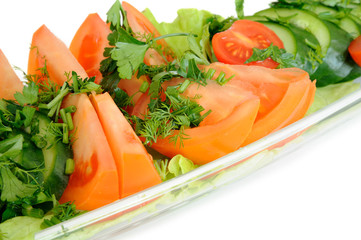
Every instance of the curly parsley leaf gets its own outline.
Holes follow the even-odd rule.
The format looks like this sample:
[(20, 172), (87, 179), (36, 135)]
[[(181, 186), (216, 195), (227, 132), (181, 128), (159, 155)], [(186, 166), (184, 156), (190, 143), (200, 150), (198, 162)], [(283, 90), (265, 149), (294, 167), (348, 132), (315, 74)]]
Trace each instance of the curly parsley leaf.
[(111, 58), (116, 61), (118, 67), (117, 69), (119, 73), (119, 78), (130, 79), (133, 74), (139, 67), (143, 63), (144, 57), (146, 52), (150, 46), (149, 44), (138, 44), (121, 42), (117, 42), (115, 48), (111, 52)]
[(33, 195), (34, 193), (38, 188), (36, 185), (24, 183), (17, 178), (8, 167), (2, 167), (0, 170), (2, 182), (2, 186), (1, 201), (5, 202), (6, 201), (15, 201), (20, 198), (23, 198), (27, 196)]
[(38, 100), (39, 86), (36, 85), (35, 82), (29, 82), (27, 86), (24, 86), (23, 91), (22, 93), (16, 92), (14, 95), (15, 99), (17, 100), (20, 105), (25, 105), (29, 104), (31, 105), (37, 103)]

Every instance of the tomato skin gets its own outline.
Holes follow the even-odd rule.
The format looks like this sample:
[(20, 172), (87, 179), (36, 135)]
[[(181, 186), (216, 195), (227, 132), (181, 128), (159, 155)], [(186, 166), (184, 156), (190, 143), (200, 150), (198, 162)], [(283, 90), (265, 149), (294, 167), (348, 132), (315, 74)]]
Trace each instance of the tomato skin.
[[(239, 147), (247, 137), (251, 130), (259, 108), (259, 99), (246, 88), (242, 88), (237, 86), (222, 86), (214, 81), (208, 81), (207, 86), (201, 86), (195, 83), (190, 85), (182, 96), (193, 99), (198, 96), (195, 101), (204, 108), (203, 114), (209, 110), (213, 111), (196, 127), (183, 130), (187, 138), (182, 141), (184, 146), (180, 146), (179, 142), (175, 143), (170, 141), (171, 136), (164, 139), (158, 138), (156, 142), (150, 146), (164, 155), (171, 157), (180, 154), (190, 159), (197, 164), (205, 164), (234, 151)], [(164, 89), (169, 86), (179, 85), (185, 79), (176, 78), (161, 85)], [(180, 133), (176, 129), (175, 134)]]
[(226, 85), (242, 86), (245, 82), (250, 84), (255, 88), (249, 88), (260, 100), (260, 107), (254, 124), (252, 130), (247, 138), (240, 146), (244, 146), (249, 144), (302, 118), (306, 113), (313, 100), (315, 92), (315, 82), (310, 80), (308, 73), (300, 69), (295, 68), (281, 69), (272, 69), (256, 66), (234, 65), (225, 64), (217, 62), (205, 67), (206, 72), (208, 68), (216, 69), (216, 76), (221, 72), (225, 73), (227, 77), (234, 76)]
[[(245, 64), (243, 63), (253, 55), (253, 48), (263, 49), (268, 47), (272, 44), (280, 48), (284, 48), (283, 42), (280, 39), (272, 30), (260, 23), (248, 20), (236, 20), (228, 30), (215, 34), (212, 40), (212, 44), (216, 58), (222, 63), (233, 64)], [(279, 65), (271, 59), (269, 59), (262, 62), (254, 62), (250, 65), (256, 65), (270, 68), (274, 68)]]
[(119, 177), (120, 196), (123, 198), (155, 185), (161, 183), (160, 177), (155, 168), (151, 157), (146, 150), (141, 141), (136, 134), (111, 97), (107, 92), (99, 95), (92, 94), (90, 98), (95, 109), (98, 115), (113, 154), (118, 171)]
[(84, 69), (73, 55), (65, 44), (58, 38), (43, 24), (33, 35), (29, 56), (28, 63), (28, 74), (41, 76), (42, 75), (39, 69), (44, 67), (46, 60), (46, 65), (50, 80), (58, 84), (59, 85), (63, 85), (64, 82), (68, 80), (64, 73), (70, 73), (74, 71), (82, 78), (86, 78), (88, 76)]
[(350, 44), (348, 48), (348, 50), (353, 60), (361, 67), (361, 34), (360, 36), (353, 40)]
[(2, 52), (0, 48), (0, 87), (1, 85), (0, 92), (0, 99), (2, 98), (12, 100), (14, 100), (14, 94), (17, 92), (22, 92), (24, 86), (16, 74), (14, 70), (11, 66), (3, 52)]
[(69, 49), (83, 67), (87, 73), (89, 77), (95, 77), (95, 83), (99, 83), (102, 79), (102, 75), (99, 70), (100, 66), (100, 62), (104, 59), (103, 52), (105, 47), (109, 47), (107, 37), (111, 32), (109, 27), (100, 17), (97, 13), (93, 13), (88, 15), (75, 34), (69, 47)]
[(74, 153), (75, 169), (73, 173), (70, 177), (68, 185), (63, 194), (60, 200), (61, 204), (68, 201), (74, 201), (78, 208), (84, 210), (92, 210), (113, 202), (120, 198), (118, 179), (118, 174), (113, 155), (98, 117), (95, 110), (86, 94), (71, 94), (65, 98), (63, 107), (67, 107), (72, 105), (76, 106), (77, 110), (73, 115), (74, 129), (71, 133), (74, 134), (73, 153)]

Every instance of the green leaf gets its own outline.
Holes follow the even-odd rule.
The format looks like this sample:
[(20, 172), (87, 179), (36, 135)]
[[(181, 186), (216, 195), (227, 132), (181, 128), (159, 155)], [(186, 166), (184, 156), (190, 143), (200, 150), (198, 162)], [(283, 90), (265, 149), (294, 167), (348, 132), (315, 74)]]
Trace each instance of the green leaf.
[(11, 132), (12, 130), (12, 128), (4, 125), (2, 122), (1, 117), (0, 119), (0, 134), (4, 133), (5, 132)]
[(28, 196), (32, 196), (34, 193), (38, 188), (37, 186), (30, 184), (26, 184), (22, 182), (12, 173), (10, 169), (6, 167), (2, 167), (0, 171), (2, 180), (2, 184), (1, 201), (15, 201), (21, 198), (27, 197)]
[(237, 15), (238, 18), (241, 19), (244, 17), (244, 0), (235, 0), (236, 11)]
[(24, 137), (20, 134), (19, 134), (13, 137), (9, 138), (8, 138), (2, 141), (0, 141), (0, 159), (4, 157), (12, 159), (16, 158), (21, 152), (23, 148)]
[(144, 57), (146, 52), (150, 45), (144, 43), (143, 45), (136, 44), (130, 43), (118, 42), (115, 47), (111, 52), (111, 58), (117, 62), (117, 68), (119, 73), (119, 77), (125, 79), (130, 79), (134, 73), (139, 67), (143, 63)]
[(360, 89), (360, 83), (354, 82), (346, 82), (344, 83), (333, 84), (323, 87), (317, 87), (315, 95), (314, 100), (311, 106), (308, 110), (307, 115), (309, 115), (323, 108), (328, 105), (349, 94), (359, 89)]
[(170, 173), (175, 177), (179, 176), (188, 172), (198, 167), (190, 160), (178, 154), (170, 160), (168, 167)]
[(207, 58), (202, 51), (200, 46), (197, 42), (196, 38), (192, 35), (189, 35), (187, 39), (188, 39), (188, 43), (191, 51), (199, 58), (202, 60), (201, 64), (209, 64), (209, 60), (208, 62)]
[(28, 86), (24, 86), (23, 91), (22, 93), (16, 92), (14, 95), (15, 99), (17, 100), (20, 105), (33, 104), (37, 103), (38, 100), (39, 86), (37, 86), (34, 82), (30, 82), (29, 81)]
[(253, 48), (253, 53), (251, 57), (244, 62), (248, 63), (256, 61), (263, 61), (267, 59), (267, 58), (271, 58), (271, 59), (279, 64), (278, 68), (284, 68), (295, 67), (298, 65), (294, 58), (294, 55), (285, 51), (285, 49), (281, 49), (277, 46), (276, 46), (272, 44), (267, 48), (263, 49)]
[(119, 0), (116, 0), (115, 2), (108, 11), (107, 14), (107, 23), (111, 23), (112, 27), (117, 27), (121, 25), (122, 16), (121, 15), (121, 2), (120, 4)]
[[(177, 11), (178, 17), (171, 23), (164, 23), (166, 22), (158, 23), (157, 21), (149, 9), (144, 9), (143, 13), (152, 23), (160, 33), (162, 35), (170, 34), (175, 33), (191, 33), (197, 35), (197, 43), (199, 43), (202, 37), (203, 27), (208, 24), (208, 19), (214, 16), (218, 18), (222, 18), (204, 10), (199, 10), (192, 8), (188, 9), (180, 9)], [(173, 37), (165, 39), (169, 46), (173, 51), (178, 58), (181, 58), (185, 52), (190, 50), (187, 38), (181, 37)]]
[(22, 112), (24, 115), (25, 116), (24, 127), (26, 127), (30, 126), (32, 120), (35, 113), (36, 109), (31, 107), (25, 106), (22, 111)]

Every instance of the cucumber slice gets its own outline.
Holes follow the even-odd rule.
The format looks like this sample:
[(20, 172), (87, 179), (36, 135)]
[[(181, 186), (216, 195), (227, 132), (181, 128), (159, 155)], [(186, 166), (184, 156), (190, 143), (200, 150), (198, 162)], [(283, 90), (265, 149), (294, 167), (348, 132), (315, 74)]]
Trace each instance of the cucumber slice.
[(318, 41), (321, 47), (321, 52), (323, 56), (325, 56), (330, 45), (331, 41), (331, 37), (328, 28), (323, 21), (318, 18), (313, 14), (309, 12), (303, 10), (295, 9), (286, 9), (282, 8), (278, 9), (270, 8), (265, 10), (255, 13), (256, 16), (263, 16), (271, 19), (276, 21), (287, 22), (296, 26), (300, 28), (308, 31), (314, 35)]
[(351, 35), (353, 39), (360, 35), (361, 33), (360, 28), (356, 21), (355, 21), (350, 17), (348, 16), (342, 17), (338, 19), (337, 16), (339, 12), (332, 8), (320, 5), (309, 5), (307, 4), (303, 6), (304, 9), (312, 12), (318, 15), (321, 19), (328, 20), (329, 17), (329, 21), (333, 22), (337, 25), (342, 29)]
[(275, 32), (277, 36), (281, 39), (284, 45), (284, 47), (286, 51), (295, 55), (296, 55), (297, 49), (297, 43), (294, 34), (286, 27), (276, 23), (259, 21), (259, 22), (263, 24), (270, 29)]
[(41, 114), (37, 114), (36, 117), (39, 122), (39, 134), (46, 136), (46, 140), (48, 145), (44, 148), (42, 148), (44, 159), (45, 168), (44, 175), (44, 183), (45, 189), (48, 189), (50, 193), (55, 194), (56, 198), (59, 199), (66, 187), (69, 179), (69, 176), (65, 174), (66, 159), (72, 158), (72, 153), (71, 149), (60, 141), (57, 141), (55, 137), (49, 134), (46, 134), (47, 128), (50, 123), (50, 119), (46, 116)]
[(352, 40), (349, 34), (335, 25), (329, 22), (325, 21), (325, 23), (330, 31), (331, 35), (332, 42), (327, 54), (323, 59), (322, 63), (317, 69), (315, 73), (311, 75), (311, 79), (317, 79), (316, 85), (319, 87), (340, 82), (350, 74), (354, 67), (354, 65), (349, 63), (348, 58), (348, 48), (349, 44)]
[(340, 18), (339, 27), (349, 33), (353, 39), (357, 38), (361, 33), (359, 25), (351, 18), (349, 17), (345, 17), (341, 19)]

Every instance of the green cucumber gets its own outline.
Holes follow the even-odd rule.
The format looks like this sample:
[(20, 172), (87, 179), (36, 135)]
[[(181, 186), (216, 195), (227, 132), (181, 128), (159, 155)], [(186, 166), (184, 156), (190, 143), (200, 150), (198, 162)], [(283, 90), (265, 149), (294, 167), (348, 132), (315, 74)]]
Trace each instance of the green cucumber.
[(317, 40), (314, 36), (314, 35), (307, 31), (303, 29), (290, 25), (292, 26), (289, 26), (290, 31), (293, 33), (297, 42), (297, 52), (295, 56), (295, 59), (297, 63), (298, 63), (300, 68), (306, 71), (311, 75), (315, 72), (320, 64), (320, 62), (316, 60), (317, 56), (317, 52), (315, 49), (319, 48), (319, 44)]
[(249, 20), (256, 21), (263, 24), (273, 30), (280, 38), (283, 41), (286, 51), (293, 54), (297, 63), (299, 64), (299, 67), (311, 74), (315, 71), (319, 64), (313, 57), (317, 55), (317, 54), (314, 48), (320, 47), (316, 38), (312, 34), (305, 30), (293, 25), (282, 25), (282, 23), (279, 23), (268, 21), (267, 22), (268, 18), (260, 16), (248, 16), (244, 18)]
[(47, 146), (41, 149), (43, 153), (44, 159), (45, 168), (44, 175), (44, 183), (45, 189), (54, 194), (58, 200), (61, 196), (67, 185), (69, 178), (65, 173), (66, 162), (68, 158), (72, 158), (72, 152), (70, 147), (57, 140), (54, 135), (46, 134), (48, 125), (51, 123), (50, 119), (46, 116), (42, 114), (36, 114), (36, 118), (38, 119), (39, 123), (39, 134), (45, 136), (46, 136)]
[(357, 38), (361, 33), (360, 26), (350, 17), (345, 17), (341, 19), (340, 18), (339, 27), (349, 33), (353, 39)]
[(284, 47), (286, 51), (295, 55), (296, 55), (297, 49), (297, 43), (294, 35), (290, 29), (286, 27), (276, 23), (270, 22), (260, 22), (262, 21), (259, 22), (263, 24), (267, 27), (276, 33), (276, 34), (282, 41), (284, 45)]
[(348, 48), (349, 44), (352, 40), (351, 36), (343, 30), (338, 27), (332, 23), (324, 21), (328, 28), (331, 34), (331, 44), (326, 55), (323, 59), (322, 63), (317, 69), (315, 73), (310, 76), (313, 79), (317, 79), (316, 86), (320, 87), (324, 86), (342, 81), (350, 74), (354, 67), (354, 65), (349, 63), (348, 58)]
[(292, 9), (280, 8), (278, 9), (271, 8), (255, 13), (256, 16), (263, 16), (276, 21), (285, 22), (296, 26), (300, 28), (308, 31), (314, 35), (318, 41), (321, 47), (321, 52), (323, 56), (325, 56), (329, 47), (331, 43), (331, 38), (329, 30), (325, 23), (312, 13), (302, 10), (296, 9)]
[(360, 35), (361, 33), (359, 24), (352, 18), (348, 16), (346, 16), (338, 17), (339, 13), (338, 11), (333, 8), (328, 7), (321, 5), (311, 5), (307, 4), (303, 6), (303, 9), (310, 11), (316, 14), (322, 19), (330, 21), (334, 23), (340, 27), (342, 29), (351, 35), (353, 39)]

